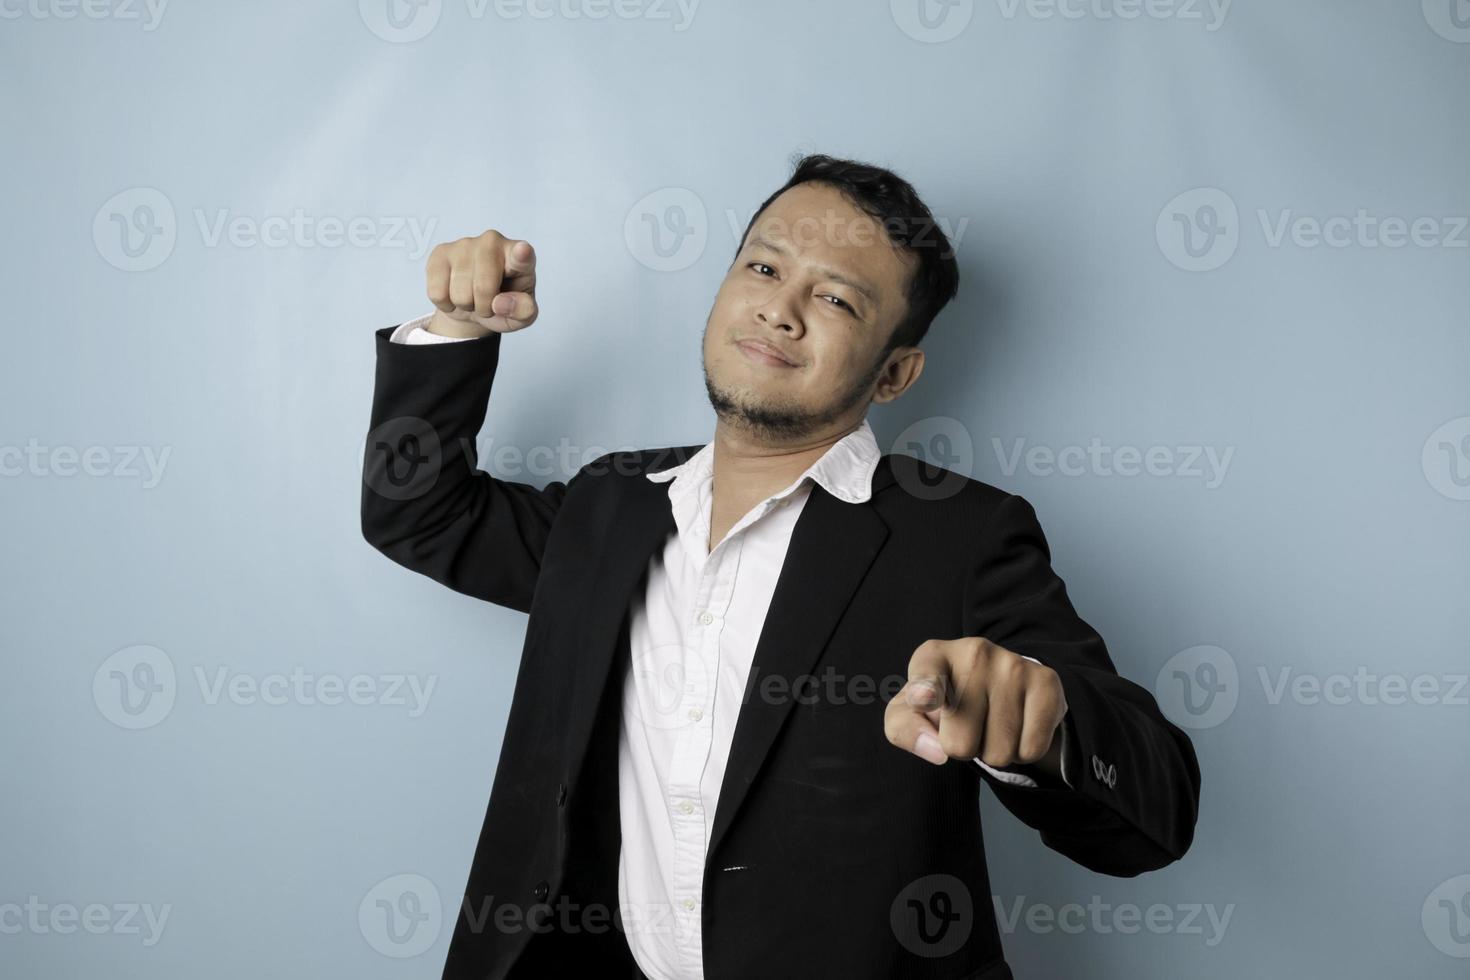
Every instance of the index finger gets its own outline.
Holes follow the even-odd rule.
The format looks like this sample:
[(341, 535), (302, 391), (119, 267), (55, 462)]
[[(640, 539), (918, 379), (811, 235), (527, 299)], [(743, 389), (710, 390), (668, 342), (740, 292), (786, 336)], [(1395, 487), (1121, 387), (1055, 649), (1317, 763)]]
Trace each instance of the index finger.
[(534, 293), (536, 265), (536, 254), (533, 246), (525, 240), (513, 240), (506, 244), (504, 255), (504, 281), (501, 286), (501, 291), (510, 291)]
[(920, 645), (911, 657), (908, 668), (908, 680), (903, 689), (906, 702), (917, 711), (951, 710), (956, 706), (957, 699), (949, 661), (939, 641), (930, 640)]

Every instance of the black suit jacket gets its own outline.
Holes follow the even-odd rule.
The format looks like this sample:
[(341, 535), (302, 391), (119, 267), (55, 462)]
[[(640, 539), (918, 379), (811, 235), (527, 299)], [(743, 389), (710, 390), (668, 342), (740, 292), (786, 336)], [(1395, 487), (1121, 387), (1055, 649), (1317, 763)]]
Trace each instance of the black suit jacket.
[[(843, 503), (815, 484), (796, 525), (759, 641), (715, 813), (703, 881), (703, 955), (708, 980), (775, 977), (912, 978), (1008, 978), (990, 894), (979, 807), (981, 781), (1050, 848), (1099, 873), (1130, 877), (1180, 859), (1192, 841), (1201, 782), (1188, 737), (1162, 716), (1150, 692), (1117, 674), (1101, 637), (1074, 611), (1032, 507), (1017, 495), (902, 455), (882, 456), (867, 503)], [(362, 527), (365, 539), (390, 559), (464, 594), (530, 614), (515, 690), (488, 807), (444, 969), (445, 978), (634, 975), (625, 936), (614, 926), (619, 841), (616, 754), (623, 677), (629, 663), (627, 612), (643, 585), (648, 560), (675, 529), (666, 486), (644, 476), (688, 458), (699, 446), (609, 453), (545, 488), (493, 478), (478, 468), (474, 451), (500, 354), (501, 335), (424, 347), (389, 343), (390, 327), (377, 331), (376, 382), (365, 458)], [(886, 741), (883, 709), (921, 641), (979, 635), (1055, 669), (1065, 687), (1075, 786), (1013, 787), (965, 761), (936, 767)]]

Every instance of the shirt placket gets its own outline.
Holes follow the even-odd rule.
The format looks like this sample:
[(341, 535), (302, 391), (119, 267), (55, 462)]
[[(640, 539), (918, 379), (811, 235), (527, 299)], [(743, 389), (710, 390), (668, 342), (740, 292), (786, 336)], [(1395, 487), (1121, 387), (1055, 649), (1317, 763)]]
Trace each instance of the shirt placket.
[(702, 952), (700, 944), (700, 923), (708, 819), (702, 793), (702, 778), (712, 750), (714, 687), (719, 674), (721, 633), (733, 592), (735, 570), (738, 566), (742, 536), (732, 535), (707, 556), (698, 573), (696, 589), (685, 612), (690, 654), (698, 658), (698, 668), (685, 671), (686, 683), (678, 709), (679, 724), (675, 740), (668, 801), (674, 836), (674, 919), (676, 923), (676, 942), (681, 968), (688, 976), (702, 976)]

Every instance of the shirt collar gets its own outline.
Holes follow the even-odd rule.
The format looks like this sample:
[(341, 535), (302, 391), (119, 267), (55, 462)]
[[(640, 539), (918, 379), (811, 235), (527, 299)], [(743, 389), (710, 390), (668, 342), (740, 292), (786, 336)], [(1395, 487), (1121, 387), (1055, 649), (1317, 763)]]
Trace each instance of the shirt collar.
[[(785, 489), (772, 495), (772, 499), (779, 499), (797, 491), (809, 477), (833, 496), (848, 503), (865, 503), (871, 496), (872, 479), (881, 454), (870, 425), (865, 416), (859, 426), (834, 444), (799, 477)], [(713, 445), (712, 440), (683, 463), (662, 470), (645, 473), (647, 478), (655, 482), (675, 481), (670, 490), (671, 496), (679, 495), (685, 487), (699, 485), (712, 477)]]

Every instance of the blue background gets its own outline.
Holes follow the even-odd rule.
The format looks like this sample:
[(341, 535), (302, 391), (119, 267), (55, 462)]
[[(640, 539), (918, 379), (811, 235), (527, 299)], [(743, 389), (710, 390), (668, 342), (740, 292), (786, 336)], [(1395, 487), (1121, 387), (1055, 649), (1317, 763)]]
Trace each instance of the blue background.
[[(541, 484), (612, 448), (705, 442), (714, 426), (699, 371), (699, 334), (741, 228), (803, 150), (891, 165), (914, 183), (958, 243), (962, 292), (931, 330), (918, 388), (870, 416), (885, 450), (921, 451), (1034, 502), (1076, 606), (1105, 636), (1120, 672), (1146, 686), (1192, 735), (1205, 775), (1197, 840), (1184, 861), (1136, 880), (1108, 879), (1068, 863), (985, 795), (994, 896), (1017, 977), (1464, 977), (1470, 974), (1470, 689), (1470, 582), (1469, 183), (1470, 6), (1461, 0), (1204, 4), (962, 2), (920, 14), (913, 2), (779, 2), (629, 3), (596, 19), (582, 3), (527, 7), (378, 1), (89, 7), (30, 0), (0, 22), (8, 356), (0, 359), (0, 463), (7, 550), (0, 596), (0, 973), (13, 977), (438, 977), (493, 774), (526, 619), (408, 574), (361, 541), (358, 509), (377, 329), (424, 312), (423, 260), (430, 245), (494, 227), (538, 247), (541, 320), (505, 342), (481, 458), (498, 475)], [(258, 693), (292, 672), (366, 690), (360, 704)], [(1046, 452), (1077, 462), (1093, 440), (1109, 454), (1158, 450), (1152, 473), (1046, 463)], [(407, 889), (429, 901), (408, 940), (373, 918)], [(1311, 222), (1362, 214), (1358, 229), (1314, 245)], [(567, 465), (530, 467), (513, 454), (561, 445)], [(61, 928), (92, 904), (97, 931)], [(134, 906), (169, 916), (153, 935)]]

